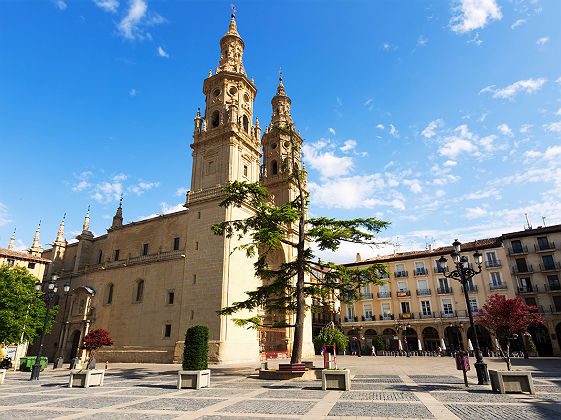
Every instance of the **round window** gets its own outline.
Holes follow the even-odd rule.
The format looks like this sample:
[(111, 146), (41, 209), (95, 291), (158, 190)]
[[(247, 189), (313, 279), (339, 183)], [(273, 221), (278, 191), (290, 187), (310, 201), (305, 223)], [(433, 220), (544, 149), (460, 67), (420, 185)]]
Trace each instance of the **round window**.
[(271, 146), (272, 149), (276, 149), (277, 145), (276, 143), (273, 143)]
[(230, 87), (229, 91), (230, 95), (235, 95), (237, 92), (237, 88), (235, 86), (231, 86), (233, 87)]
[(290, 146), (290, 142), (286, 141), (284, 144), (285, 149), (286, 148), (289, 148)]
[(244, 94), (244, 100), (245, 102), (249, 102), (250, 100), (250, 96), (249, 98), (248, 94)]
[(218, 97), (220, 95), (220, 91), (219, 89), (215, 89), (213, 92), (213, 96), (216, 97)]

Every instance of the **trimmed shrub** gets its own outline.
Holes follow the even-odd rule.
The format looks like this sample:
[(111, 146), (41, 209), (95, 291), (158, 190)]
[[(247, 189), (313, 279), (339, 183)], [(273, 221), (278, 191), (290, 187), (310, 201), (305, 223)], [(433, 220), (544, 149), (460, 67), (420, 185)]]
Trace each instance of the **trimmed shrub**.
[(527, 335), (529, 336), (524, 336), (526, 344), (526, 351), (530, 353), (536, 353), (537, 351), (537, 349), (531, 335)]
[(319, 351), (324, 345), (330, 345), (335, 344), (338, 351), (343, 351), (346, 347), (349, 341), (347, 337), (338, 329), (334, 327), (323, 327), (320, 332), (313, 340), (314, 344)]
[(373, 344), (377, 351), (382, 351), (386, 349), (386, 345), (385, 341), (381, 335), (375, 335), (373, 339)]
[(197, 325), (189, 328), (186, 333), (183, 357), (183, 365), (182, 363), (183, 370), (204, 370), (208, 368), (208, 349), (209, 329), (207, 326)]

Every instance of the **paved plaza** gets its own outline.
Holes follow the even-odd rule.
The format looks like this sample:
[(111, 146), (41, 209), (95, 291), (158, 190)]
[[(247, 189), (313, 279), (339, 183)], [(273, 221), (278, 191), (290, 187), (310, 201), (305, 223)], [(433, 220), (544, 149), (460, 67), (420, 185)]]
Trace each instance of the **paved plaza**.
[[(27, 372), (8, 372), (4, 385), (0, 386), (0, 418), (13, 419), (46, 418), (69, 419), (195, 419), (207, 420), (266, 419), (451, 419), (474, 420), (499, 419), (520, 420), (561, 419), (561, 362), (558, 358), (544, 359), (514, 359), (514, 369), (527, 369), (533, 371), (537, 395), (519, 394), (500, 395), (490, 391), (490, 386), (478, 386), (474, 371), (469, 372), (469, 389), (464, 386), (461, 372), (455, 370), (455, 362), (450, 358), (345, 356), (337, 358), (339, 366), (350, 368), (352, 376), (351, 391), (321, 391), (321, 381), (268, 381), (256, 379), (258, 364), (239, 366), (230, 365), (212, 366), (211, 388), (198, 390), (176, 390), (177, 371), (180, 365), (132, 364), (114, 364), (106, 371), (104, 387), (67, 389), (68, 369), (54, 370), (50, 367), (41, 374), (40, 381), (31, 383)], [(497, 359), (486, 359), (490, 368), (505, 368), (505, 363)], [(316, 356), (315, 365), (321, 367), (322, 359)]]

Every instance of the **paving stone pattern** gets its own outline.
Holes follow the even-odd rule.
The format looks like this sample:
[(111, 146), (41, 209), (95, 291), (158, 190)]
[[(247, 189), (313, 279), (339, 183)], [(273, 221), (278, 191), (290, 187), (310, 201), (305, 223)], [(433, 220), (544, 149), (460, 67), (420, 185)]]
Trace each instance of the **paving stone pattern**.
[(478, 386), (473, 371), (469, 377), (470, 387), (466, 388), (461, 377), (450, 360), (433, 358), (423, 363), (432, 363), (430, 367), (417, 368), (422, 365), (403, 366), (404, 359), (379, 359), (373, 363), (384, 362), (375, 369), (369, 367), (367, 359), (361, 357), (360, 366), (351, 367), (351, 391), (321, 391), (321, 380), (289, 381), (263, 381), (256, 378), (255, 367), (214, 367), (210, 388), (198, 390), (176, 388), (177, 366), (129, 365), (109, 371), (103, 387), (68, 389), (68, 370), (47, 370), (42, 373), (39, 381), (29, 382), (29, 373), (9, 372), (5, 382), (0, 389), (0, 419), (48, 419), (52, 418), (106, 420), (112, 419), (251, 420), (323, 419), (365, 417), (377, 419), (437, 419), (486, 420), (490, 419), (529, 420), (561, 419), (561, 388), (559, 380), (561, 369), (556, 368), (558, 360), (552, 361), (552, 373), (537, 375), (536, 395), (504, 395), (492, 393), (489, 386)]

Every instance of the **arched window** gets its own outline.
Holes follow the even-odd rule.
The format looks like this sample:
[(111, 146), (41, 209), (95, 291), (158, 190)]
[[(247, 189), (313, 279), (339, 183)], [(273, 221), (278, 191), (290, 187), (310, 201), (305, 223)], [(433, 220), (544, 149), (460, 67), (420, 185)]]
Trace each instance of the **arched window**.
[(273, 160), (272, 162), (271, 169), (272, 175), (274, 175), (278, 174), (278, 164), (276, 160)]
[(211, 126), (214, 128), (218, 127), (220, 123), (220, 116), (219, 111), (214, 111), (212, 115), (211, 122)]
[(108, 286), (107, 293), (107, 304), (111, 304), (112, 303), (113, 295), (114, 286), (115, 285), (111, 284)]
[(249, 121), (247, 116), (245, 115), (244, 115), (242, 120), (243, 122), (243, 128), (248, 134), (249, 132)]
[(137, 302), (141, 302), (143, 298), (144, 280), (141, 280), (137, 282), (136, 297), (135, 301)]

